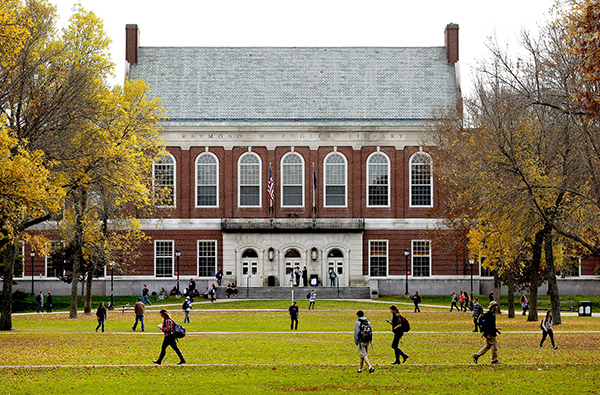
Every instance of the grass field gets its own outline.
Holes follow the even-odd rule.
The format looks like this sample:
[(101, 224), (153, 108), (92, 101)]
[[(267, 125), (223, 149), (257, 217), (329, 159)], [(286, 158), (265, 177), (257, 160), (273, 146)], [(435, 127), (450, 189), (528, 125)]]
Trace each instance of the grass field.
[[(159, 355), (162, 335), (156, 325), (162, 322), (157, 311), (162, 307), (169, 309), (177, 322), (184, 322), (179, 300), (167, 300), (168, 305), (153, 305), (146, 312), (146, 332), (130, 330), (134, 320), (133, 312), (109, 312), (105, 333), (95, 333), (96, 317), (80, 315), (78, 319), (68, 319), (66, 313), (46, 314), (21, 314), (13, 316), (14, 332), (0, 332), (0, 394), (63, 394), (78, 393), (131, 394), (149, 393), (154, 394), (204, 393), (223, 394), (283, 393), (338, 393), (361, 394), (390, 393), (475, 394), (519, 394), (542, 393), (563, 394), (600, 393), (600, 318), (563, 315), (563, 325), (555, 327), (555, 336), (559, 350), (552, 350), (548, 342), (542, 350), (537, 348), (541, 335), (539, 323), (527, 322), (521, 314), (512, 320), (500, 314), (497, 325), (504, 331), (499, 337), (499, 356), (504, 365), (490, 366), (491, 353), (481, 357), (479, 365), (474, 365), (470, 356), (485, 343), (479, 334), (473, 333), (470, 313), (447, 313), (445, 306), (424, 308), (422, 313), (412, 313), (411, 305), (400, 297), (383, 302), (317, 301), (317, 311), (306, 311), (307, 301), (298, 301), (301, 308), (299, 330), (290, 332), (287, 312), (288, 300), (242, 301), (195, 304), (190, 323), (185, 325), (188, 335), (178, 343), (189, 363), (178, 367), (176, 355), (169, 349), (162, 366), (154, 366), (151, 361)], [(375, 333), (370, 358), (376, 369), (375, 374), (357, 373), (358, 357), (352, 338), (356, 309), (363, 309), (373, 325)], [(388, 306), (395, 301), (411, 322), (411, 331), (404, 336), (401, 347), (410, 357), (405, 365), (391, 366), (393, 351), (390, 347), (392, 335), (384, 318), (389, 318)]]

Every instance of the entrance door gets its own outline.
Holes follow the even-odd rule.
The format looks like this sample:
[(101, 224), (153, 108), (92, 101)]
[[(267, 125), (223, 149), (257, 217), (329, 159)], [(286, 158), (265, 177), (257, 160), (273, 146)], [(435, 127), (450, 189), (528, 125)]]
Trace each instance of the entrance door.
[(242, 279), (243, 283), (238, 285), (249, 287), (256, 287), (260, 286), (262, 282), (262, 278), (261, 273), (259, 269), (258, 258), (258, 254), (253, 249), (247, 249), (242, 255), (242, 259), (241, 263), (242, 269)]
[(301, 256), (299, 252), (295, 249), (291, 249), (286, 252), (284, 259), (284, 274), (283, 279), (280, 279), (280, 284), (283, 286), (291, 286), (295, 285), (295, 277), (293, 273), (296, 268), (302, 268), (301, 263)]
[[(327, 286), (347, 286), (347, 280), (344, 265), (345, 260), (342, 252), (337, 249), (333, 249), (328, 253), (327, 258), (327, 273), (325, 276)], [(332, 269), (336, 275), (335, 283), (331, 285), (330, 275), (329, 275)]]

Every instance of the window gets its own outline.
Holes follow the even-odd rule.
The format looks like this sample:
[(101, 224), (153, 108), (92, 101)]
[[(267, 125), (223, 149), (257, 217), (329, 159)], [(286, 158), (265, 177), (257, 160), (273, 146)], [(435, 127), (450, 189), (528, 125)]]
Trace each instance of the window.
[(50, 243), (50, 248), (49, 255), (46, 255), (45, 259), (46, 271), (46, 277), (51, 278), (56, 278), (63, 275), (63, 268), (65, 265), (65, 261), (68, 257), (65, 257), (65, 250), (62, 242), (55, 241)]
[(172, 155), (168, 154), (158, 162), (154, 163), (153, 168), (153, 183), (155, 198), (159, 200), (159, 205), (167, 207), (175, 207), (175, 161)]
[(561, 278), (572, 277), (579, 277), (580, 275), (581, 258), (577, 256), (565, 256), (563, 260), (562, 266), (557, 270), (557, 274), (559, 274)]
[(239, 207), (260, 207), (261, 192), (260, 183), (261, 165), (259, 157), (255, 154), (251, 153), (246, 153), (240, 157), (239, 164)]
[(410, 205), (413, 206), (432, 207), (432, 161), (430, 156), (423, 152), (418, 152), (411, 157), (410, 164)]
[[(18, 252), (15, 257), (14, 263), (13, 276), (16, 278), (21, 278), (24, 276), (25, 262), (26, 257), (25, 256), (25, 246), (23, 241), (19, 241), (18, 244)], [(20, 262), (17, 260), (20, 259)], [(20, 253), (20, 258), (19, 256)]]
[(486, 257), (481, 257), (480, 260), (480, 276), (483, 277), (494, 277), (494, 271), (489, 268), (491, 267), (484, 268), (483, 265), (486, 259)]
[(369, 271), (371, 277), (383, 277), (387, 276), (387, 264), (388, 260), (387, 245), (387, 241), (370, 241), (369, 248), (369, 265), (370, 267)]
[(414, 277), (426, 277), (430, 276), (430, 264), (431, 260), (430, 241), (412, 241), (412, 267), (413, 265), (412, 273)]
[(213, 277), (217, 271), (216, 252), (216, 241), (198, 241), (198, 275), (201, 277)]
[(173, 277), (173, 241), (155, 241), (155, 277)]
[(368, 176), (367, 182), (368, 186), (367, 196), (368, 206), (389, 206), (389, 162), (387, 156), (379, 152), (378, 152), (371, 155), (368, 160), (367, 170)]
[(196, 162), (196, 207), (216, 207), (218, 204), (218, 164), (217, 159), (212, 153), (204, 153), (199, 155)]
[(325, 206), (330, 207), (340, 206), (344, 208), (347, 204), (346, 200), (347, 190), (346, 192), (347, 184), (346, 160), (344, 156), (338, 153), (332, 153), (325, 158), (325, 178), (324, 182), (325, 192)]
[(297, 206), (303, 206), (304, 198), (303, 194), (304, 188), (304, 165), (302, 157), (295, 153), (289, 153), (284, 156), (282, 160), (282, 206), (292, 207)]

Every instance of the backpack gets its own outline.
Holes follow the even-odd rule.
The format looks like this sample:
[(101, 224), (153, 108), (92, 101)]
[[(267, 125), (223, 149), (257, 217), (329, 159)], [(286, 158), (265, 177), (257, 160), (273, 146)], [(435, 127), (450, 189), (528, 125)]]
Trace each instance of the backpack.
[(360, 324), (359, 326), (358, 341), (364, 343), (368, 343), (372, 342), (372, 328), (370, 322), (367, 320), (359, 320)]
[(403, 316), (401, 316), (402, 324), (402, 326), (401, 327), (403, 332), (409, 332), (411, 328), (410, 329), (410, 325), (407, 319)]
[(185, 300), (182, 305), (182, 309), (185, 310), (188, 308), (188, 302), (189, 301)]
[(309, 292), (306, 297), (308, 299), (310, 299), (311, 293), (312, 292)]
[(477, 324), (479, 328), (482, 333), (487, 333), (492, 332), (488, 330), (488, 328), (491, 320), (489, 318), (490, 311), (487, 312), (480, 315), (479, 315), (478, 319)]
[(177, 323), (174, 322), (174, 334), (175, 338), (181, 338), (185, 337), (186, 333), (186, 329), (181, 325)]
[(39, 295), (36, 296), (36, 300), (39, 304), (41, 301), (41, 296)]

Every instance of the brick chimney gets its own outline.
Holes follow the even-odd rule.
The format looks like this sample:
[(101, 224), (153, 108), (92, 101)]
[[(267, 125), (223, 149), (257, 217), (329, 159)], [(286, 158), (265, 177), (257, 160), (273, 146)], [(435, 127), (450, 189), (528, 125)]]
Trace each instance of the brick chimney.
[(458, 35), (459, 25), (457, 24), (451, 23), (446, 26), (445, 31), (445, 44), (447, 56), (448, 63), (454, 65), (459, 59), (459, 39)]
[(139, 36), (139, 30), (137, 24), (126, 24), (126, 61), (131, 65), (137, 64), (138, 60)]

